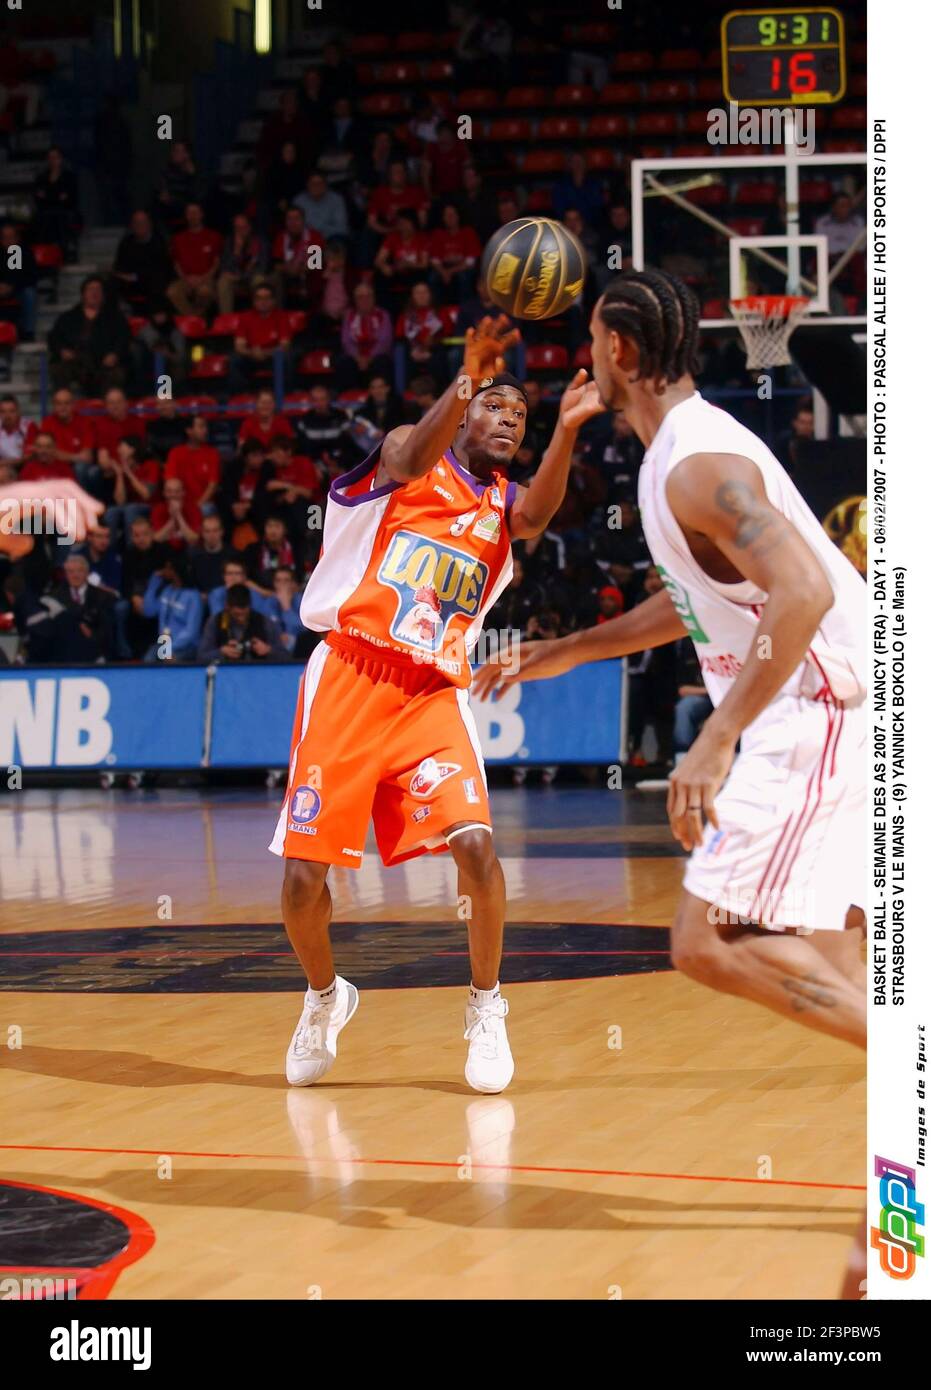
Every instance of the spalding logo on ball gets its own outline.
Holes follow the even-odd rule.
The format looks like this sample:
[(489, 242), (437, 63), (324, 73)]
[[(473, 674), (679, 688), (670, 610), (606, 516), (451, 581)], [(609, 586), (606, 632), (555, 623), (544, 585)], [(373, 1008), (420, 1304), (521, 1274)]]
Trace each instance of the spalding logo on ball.
[(545, 319), (566, 311), (581, 292), (586, 272), (585, 253), (577, 238), (559, 222), (541, 216), (516, 219), (500, 228), (489, 240), (483, 253), (481, 271), (489, 295), (494, 303), (514, 318), (529, 320)]

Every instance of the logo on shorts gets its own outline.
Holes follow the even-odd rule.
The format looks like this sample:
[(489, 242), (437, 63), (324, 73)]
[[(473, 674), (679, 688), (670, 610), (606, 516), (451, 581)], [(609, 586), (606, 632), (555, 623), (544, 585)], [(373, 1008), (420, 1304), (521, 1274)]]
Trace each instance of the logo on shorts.
[(419, 797), (427, 797), (431, 795), (440, 783), (462, 770), (460, 765), (452, 763), (441, 763), (430, 757), (423, 760), (411, 778), (410, 787), (410, 794)]
[(417, 808), (412, 814), (411, 819), (416, 823), (422, 822), (424, 820), (431, 814), (431, 807), (426, 805)]
[(472, 804), (478, 804), (480, 801), (480, 797), (477, 791), (475, 778), (465, 778), (463, 783), (466, 801)]
[(321, 798), (318, 792), (309, 786), (303, 785), (296, 789), (292, 796), (290, 804), (289, 819), (300, 824), (305, 824), (314, 820), (320, 812), (321, 806)]
[(378, 582), (394, 590), (397, 597), (397, 608), (389, 629), (391, 638), (417, 650), (440, 652), (447, 626), (454, 617), (461, 615), (471, 620), (478, 615), (489, 574), (488, 566), (465, 552), (410, 531), (398, 531), (392, 538), (377, 574)]

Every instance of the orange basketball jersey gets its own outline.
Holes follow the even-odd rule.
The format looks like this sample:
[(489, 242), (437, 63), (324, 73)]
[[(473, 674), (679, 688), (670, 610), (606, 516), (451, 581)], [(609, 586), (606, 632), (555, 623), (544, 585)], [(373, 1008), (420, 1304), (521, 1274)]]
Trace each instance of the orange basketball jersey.
[(469, 656), (479, 636), (484, 616), (511, 579), (512, 567), (508, 518), (517, 487), (495, 472), (487, 483), (471, 475), (448, 450), (424, 476), (405, 484), (392, 481), (374, 489), (379, 449), (354, 469), (334, 481), (330, 489), (321, 556), (302, 597), (300, 616), (306, 627), (340, 634), (339, 645), (407, 663), (431, 664), (454, 685), (467, 688), (471, 679)]

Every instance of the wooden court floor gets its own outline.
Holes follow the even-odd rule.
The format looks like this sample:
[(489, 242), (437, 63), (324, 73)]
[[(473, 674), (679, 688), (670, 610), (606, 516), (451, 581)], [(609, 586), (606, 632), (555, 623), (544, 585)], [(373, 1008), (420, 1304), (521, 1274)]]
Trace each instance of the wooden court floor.
[(324, 1086), (290, 1091), (281, 1068), (303, 989), (278, 921), (279, 862), (265, 851), (279, 796), (263, 791), (27, 791), (8, 798), (0, 816), (0, 1270), (71, 1273), (84, 1296), (131, 1298), (835, 1298), (865, 1196), (863, 1059), (851, 1049), (686, 980), (669, 969), (667, 930), (682, 871), (657, 796), (558, 787), (494, 792), (498, 844), (511, 899), (503, 974), (517, 1077), (502, 1097), (477, 1097), (463, 1082), (462, 1007), (468, 964), (448, 856), (385, 871), (371, 855), (360, 871), (333, 874), (338, 968), (361, 987), (360, 1011), (341, 1037), (339, 1061)]

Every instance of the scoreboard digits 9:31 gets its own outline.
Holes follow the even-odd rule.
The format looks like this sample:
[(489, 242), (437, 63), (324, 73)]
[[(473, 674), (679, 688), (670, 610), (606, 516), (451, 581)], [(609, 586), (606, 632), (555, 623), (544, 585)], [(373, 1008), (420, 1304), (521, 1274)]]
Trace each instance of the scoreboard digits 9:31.
[(786, 8), (731, 11), (721, 22), (724, 95), (728, 101), (752, 105), (823, 103), (840, 101), (846, 88), (845, 37), (843, 16), (834, 8)]

